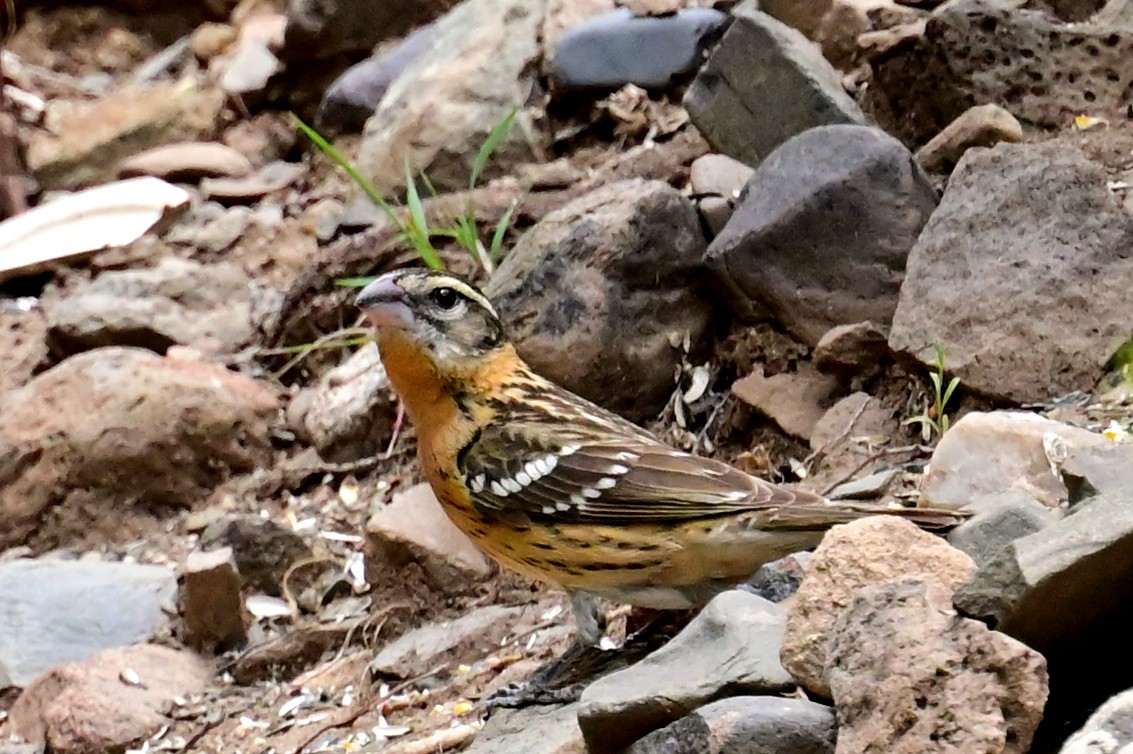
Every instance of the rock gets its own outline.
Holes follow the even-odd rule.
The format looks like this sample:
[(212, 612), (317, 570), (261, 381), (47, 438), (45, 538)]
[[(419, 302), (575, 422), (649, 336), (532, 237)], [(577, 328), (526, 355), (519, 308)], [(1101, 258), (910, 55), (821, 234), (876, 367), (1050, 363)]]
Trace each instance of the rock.
[(981, 619), (1044, 653), (1060, 655), (1089, 649), (1081, 643), (1129, 612), (1133, 591), (1128, 585), (1133, 569), (1133, 491), (1128, 489), (1096, 497), (1076, 506), (1072, 514), (1010, 544), (997, 557), (983, 566), (955, 595), (955, 605), (969, 615)]
[(323, 134), (361, 133), (367, 119), (371, 116), (394, 81), (414, 62), (429, 51), (435, 35), (435, 27), (431, 23), (415, 30), (399, 43), (387, 51), (370, 57), (350, 67), (336, 78), (327, 89), (316, 113), (315, 123)]
[(674, 388), (674, 375), (682, 360), (681, 343), (687, 338), (695, 351), (705, 335), (713, 307), (696, 288), (704, 242), (696, 212), (689, 200), (663, 182), (634, 179), (604, 186), (547, 215), (524, 235), (504, 259), (485, 290), (497, 307), (520, 354), (538, 372), (568, 389), (636, 421), (652, 417), (665, 405)]
[(837, 751), (846, 754), (949, 754), (962, 751), (1002, 754), (1026, 754), (1042, 716), (1049, 689), (1044, 657), (1030, 648), (979, 623), (959, 616), (951, 609), (951, 591), (936, 583), (904, 581), (865, 587), (841, 615), (830, 642), (826, 674), (838, 714), (839, 726)]
[(0, 686), (26, 686), (47, 669), (60, 663), (84, 660), (99, 651), (144, 640), (168, 621), (166, 610), (173, 608), (176, 594), (176, 575), (165, 567), (126, 563), (49, 560), (13, 560), (0, 564), (0, 603), (5, 607), (0, 613), (0, 682)]
[(36, 131), (32, 136), (28, 148), (28, 166), (43, 187), (53, 189), (72, 189), (113, 180), (118, 165), (123, 159), (140, 151), (168, 143), (212, 138), (225, 97), (222, 92), (190, 79), (175, 82), (155, 84), (145, 87), (124, 88), (95, 101), (76, 106), (63, 116), (51, 131)]
[(172, 345), (187, 345), (201, 351), (233, 354), (251, 341), (256, 328), (252, 318), (256, 288), (240, 266), (228, 262), (205, 266), (195, 262), (171, 257), (162, 260), (155, 268), (104, 272), (48, 308), (49, 337), (55, 350), (70, 354), (106, 346), (131, 346), (163, 352)]
[(297, 133), (291, 122), (279, 113), (267, 111), (242, 119), (225, 129), (221, 137), (222, 143), (235, 149), (251, 161), (253, 165), (264, 165), (281, 159), (294, 148), (297, 142)]
[(992, 495), (973, 504), (978, 513), (949, 533), (948, 540), (953, 546), (971, 556), (978, 567), (983, 567), (998, 557), (1011, 542), (1039, 531), (1059, 518), (1057, 513), (1025, 492), (1015, 489)]
[(873, 322), (859, 322), (850, 324), (835, 326), (822, 335), (813, 350), (813, 362), (820, 371), (845, 378), (869, 373), (889, 356), (887, 329)]
[(732, 10), (733, 22), (686, 94), (684, 103), (693, 122), (716, 150), (755, 167), (777, 147), (792, 137), (816, 126), (865, 122), (864, 116), (841, 86), (839, 75), (823, 57), (817, 47), (800, 33), (758, 10), (756, 0), (746, 0)]
[(189, 555), (182, 574), (181, 593), (182, 614), (187, 630), (187, 643), (198, 649), (223, 651), (237, 647), (247, 640), (243, 600), (241, 592), (242, 581), (230, 547), (207, 552), (194, 552)]
[(898, 141), (875, 128), (844, 125), (814, 128), (781, 145), (755, 170), (728, 224), (707, 249), (706, 261), (720, 283), (721, 293), (739, 317), (757, 320), (765, 309), (797, 339), (813, 347), (831, 327), (868, 321), (887, 326), (896, 308), (907, 256), (937, 203), (936, 193), (909, 153)]
[(146, 175), (159, 177), (168, 181), (192, 183), (204, 177), (241, 176), (251, 172), (252, 164), (244, 155), (232, 148), (218, 142), (188, 142), (161, 146), (130, 156), (118, 164), (117, 175), (122, 178)]
[(301, 390), (292, 401), (287, 412), (289, 425), (303, 441), (315, 446), (322, 458), (332, 462), (347, 462), (373, 456), (385, 449), (390, 440), (396, 410), (389, 382), (376, 345), (371, 342), (356, 351), (347, 361), (324, 374), (315, 385)]
[(201, 190), (205, 197), (226, 204), (248, 204), (255, 203), (269, 194), (282, 190), (289, 187), (307, 174), (307, 169), (304, 165), (280, 161), (275, 161), (265, 165), (246, 176), (229, 178), (208, 178), (201, 181)]
[(1070, 449), (1109, 446), (1112, 442), (1101, 435), (1025, 412), (994, 411), (968, 413), (952, 426), (937, 445), (921, 485), (921, 494), (924, 506), (974, 510), (975, 503), (992, 495), (1011, 490), (1021, 491), (1054, 508), (1068, 499), (1068, 491), (1057, 469), (1062, 456)]
[(801, 32), (808, 38), (814, 38), (824, 18), (834, 4), (833, 0), (760, 0), (759, 9), (785, 24)]
[(42, 513), (75, 491), (155, 506), (184, 506), (196, 502), (232, 471), (246, 471), (268, 464), (272, 454), (270, 430), (279, 406), (274, 392), (250, 378), (209, 364), (163, 358), (141, 349), (105, 348), (79, 354), (40, 374), (23, 387), (0, 397), (0, 500), (0, 549), (17, 544), (35, 528)]
[(491, 605), (475, 609), (455, 620), (430, 623), (409, 632), (382, 648), (370, 663), (370, 671), (379, 677), (404, 679), (416, 677), (431, 670), (442, 663), (456, 664), (478, 660), (487, 652), (500, 647), (503, 641), (514, 634), (514, 628), (526, 608)]
[(351, 55), (368, 54), (379, 42), (407, 35), (415, 29), (428, 23), (457, 4), (456, 0), (413, 0), (392, 5), (384, 0), (364, 0), (347, 3), (328, 4), (319, 0), (289, 0), (284, 44), (280, 54), (285, 61), (327, 60), (344, 54)]
[(218, 83), (225, 93), (237, 96), (252, 97), (264, 91), (273, 76), (282, 70), (282, 64), (275, 52), (281, 45), (287, 20), (282, 14), (261, 12), (248, 15), (241, 23), (236, 41), (223, 58), (215, 60), (210, 67), (218, 74)]
[(814, 693), (828, 698), (831, 692), (823, 674), (828, 660), (828, 645), (836, 635), (834, 629), (840, 615), (862, 587), (906, 579), (921, 579), (940, 584), (952, 591), (967, 581), (975, 570), (975, 564), (967, 555), (951, 547), (941, 539), (921, 530), (909, 521), (889, 516), (875, 516), (831, 528), (815, 551), (802, 584), (789, 609), (781, 656), (784, 666), (799, 683)]
[(791, 685), (790, 678), (777, 659), (783, 632), (784, 611), (773, 603), (743, 591), (731, 590), (718, 595), (670, 642), (635, 665), (599, 678), (583, 691), (577, 716), (591, 754), (618, 752), (637, 739), (692, 712), (701, 705), (724, 694), (762, 694), (780, 692)]
[(1123, 443), (1113, 443), (1109, 445), (1091, 443), (1069, 449), (1066, 457), (1060, 467), (1062, 481), (1066, 485), (1069, 501), (1072, 505), (1095, 495), (1133, 488), (1133, 444)]
[(1133, 52), (1133, 30), (1117, 24), (1062, 24), (1043, 13), (989, 0), (965, 0), (943, 4), (929, 18), (922, 35), (890, 48), (871, 60), (872, 78), (865, 92), (865, 108), (879, 124), (909, 144), (923, 144), (972, 105), (993, 102), (1005, 107), (1020, 121), (1046, 128), (1065, 128), (1073, 116), (1084, 113), (1124, 120), (1131, 74), (1126, 63)]
[(696, 205), (699, 213), (707, 229), (709, 238), (713, 238), (721, 232), (726, 225), (733, 212), (733, 203), (723, 197), (715, 196), (708, 196), (697, 200)]
[[(1129, 337), (1129, 322), (1122, 308), (1133, 280), (1133, 258), (1125, 251), (1133, 242), (1133, 220), (1120, 209), (1106, 188), (1106, 172), (1067, 144), (1051, 142), (1040, 144), (1000, 144), (991, 150), (969, 150), (951, 177), (943, 199), (912, 250), (890, 336), (890, 346), (927, 364), (935, 358), (934, 343), (944, 349), (948, 371), (960, 378), (965, 390), (1008, 401), (1035, 402), (1076, 390), (1092, 391), (1116, 348)], [(956, 306), (955, 291), (964, 291), (964, 306)]]
[(1133, 744), (1133, 689), (1115, 695), (1098, 708), (1085, 724), (1067, 740), (1060, 750), (1058, 754), (1101, 754), (1105, 752), (1121, 752)]
[(578, 704), (554, 706), (533, 706), (520, 709), (495, 709), (471, 745), (464, 750), (464, 754), (585, 754), (585, 748), (577, 719)]
[(206, 22), (199, 25), (191, 32), (189, 40), (190, 50), (197, 59), (206, 64), (213, 59), (222, 56), (235, 42), (238, 35), (238, 30), (230, 24), (215, 22)]
[(89, 754), (93, 752), (120, 751), (153, 734), (170, 720), (162, 711), (175, 698), (203, 692), (212, 678), (212, 670), (203, 660), (190, 653), (153, 645), (136, 645), (101, 652), (81, 662), (57, 666), (39, 678), (21, 694), (11, 708), (9, 721), (12, 732), (26, 740), (45, 743), (50, 751), (62, 754)]
[[(811, 448), (829, 457), (835, 455), (843, 446), (855, 457), (867, 457), (872, 451), (868, 450), (869, 440), (864, 444), (868, 447), (858, 447), (863, 444), (854, 438), (888, 438), (898, 429), (892, 410), (885, 408), (881, 401), (864, 392), (858, 391), (838, 400), (821, 418), (810, 435)], [(851, 465), (858, 466), (858, 460)]]
[(995, 104), (987, 104), (969, 108), (917, 151), (916, 156), (922, 167), (931, 172), (950, 173), (966, 151), (973, 147), (992, 147), (1001, 142), (1020, 142), (1023, 136), (1021, 124), (1010, 112)]
[(869, 57), (865, 51), (866, 45), (862, 40), (863, 35), (881, 34), (918, 23), (926, 14), (920, 10), (906, 7), (891, 0), (834, 0), (811, 36), (820, 47), (827, 60), (840, 70), (851, 71)]
[(39, 309), (33, 309), (29, 311), (11, 310), (0, 304), (0, 395), (21, 386), (31, 379), (37, 367), (48, 360), (46, 316)]
[(725, 155), (717, 154), (705, 154), (693, 161), (689, 169), (689, 184), (694, 195), (719, 196), (731, 200), (736, 200), (754, 172), (752, 168), (739, 161)]
[(248, 589), (277, 597), (282, 593), (281, 586), (282, 580), (289, 568), (297, 562), (312, 557), (312, 550), (298, 534), (274, 521), (256, 516), (245, 516), (236, 518), (225, 518), (208, 523), (200, 533), (199, 544), (204, 549), (226, 548), (232, 551), (236, 568)]
[(247, 208), (241, 207), (228, 209), (216, 202), (205, 202), (190, 210), (166, 235), (165, 240), (172, 244), (185, 244), (206, 252), (219, 253), (228, 249), (239, 240), (255, 220), (254, 213)]
[(816, 427), (826, 412), (838, 387), (836, 379), (819, 373), (807, 363), (800, 363), (796, 372), (785, 372), (765, 378), (760, 370), (735, 382), (731, 388), (733, 395), (774, 421), (785, 433), (809, 442)]
[(648, 88), (665, 88), (674, 78), (694, 72), (703, 62), (705, 50), (717, 41), (726, 25), (727, 15), (712, 8), (686, 8), (665, 16), (637, 16), (628, 8), (621, 9), (592, 19), (566, 32), (556, 46), (549, 67), (555, 85), (564, 90), (593, 89), (617, 89), (627, 84)]
[(787, 556), (764, 565), (741, 587), (771, 602), (779, 603), (796, 593), (805, 575), (805, 569), (812, 556), (810, 552), (804, 551)]
[(841, 484), (828, 492), (826, 497), (831, 500), (861, 500), (881, 498), (892, 484), (900, 475), (901, 469), (889, 469), (871, 474), (865, 477)]
[(417, 562), (443, 591), (463, 592), (492, 573), (492, 567), (485, 555), (447, 517), (427, 483), (422, 483), (395, 494), (390, 503), (379, 510), (368, 522), (366, 532), (366, 552), (378, 565), (366, 568), (368, 573), (376, 574), (389, 567), (397, 567), (408, 562)]
[(833, 709), (807, 700), (756, 696), (739, 696), (710, 703), (671, 724), (644, 737), (626, 749), (626, 754), (745, 754), (753, 752), (789, 752), (793, 754), (834, 754), (837, 729)]
[[(391, 85), (374, 114), (367, 122), (356, 161), (357, 168), (381, 193), (390, 194), (404, 185), (407, 171), (426, 174), (437, 191), (466, 189), (474, 159), (491, 131), (516, 109), (523, 107), (536, 87), (537, 64), (540, 48), (538, 37), (548, 0), (465, 0), (435, 24), (435, 37), (428, 53), (415, 60)], [(510, 165), (541, 160), (549, 141), (521, 110), (508, 134), (500, 141), (482, 177), (488, 179), (505, 173)]]

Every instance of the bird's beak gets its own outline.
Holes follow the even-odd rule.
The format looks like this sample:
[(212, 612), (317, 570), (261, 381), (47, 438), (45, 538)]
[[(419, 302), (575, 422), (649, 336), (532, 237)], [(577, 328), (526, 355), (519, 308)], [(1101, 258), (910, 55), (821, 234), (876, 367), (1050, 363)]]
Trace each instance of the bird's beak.
[(405, 329), (413, 325), (414, 319), (412, 311), (405, 301), (406, 293), (398, 284), (394, 275), (388, 274), (380, 277), (364, 287), (357, 297), (355, 303), (372, 325), (379, 328), (386, 327)]

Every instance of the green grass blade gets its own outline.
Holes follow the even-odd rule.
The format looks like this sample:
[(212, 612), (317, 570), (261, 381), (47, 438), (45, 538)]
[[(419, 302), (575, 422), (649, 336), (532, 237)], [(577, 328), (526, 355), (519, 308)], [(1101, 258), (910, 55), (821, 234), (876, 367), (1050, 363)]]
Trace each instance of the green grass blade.
[(367, 196), (375, 205), (382, 209), (394, 224), (401, 232), (405, 231), (404, 225), (393, 208), (369, 181), (361, 175), (351, 162), (313, 128), (307, 124), (292, 111), (289, 115), (294, 125), (309, 139), (315, 144), (317, 148), (338, 165)]
[(519, 107), (515, 107), (493, 128), (481, 146), (474, 160), (470, 174), (469, 189), (474, 188), (478, 181), (491, 156), (507, 134), (511, 127), (519, 111)]
[(407, 160), (405, 165), (406, 187), (406, 206), (410, 214), (410, 221), (407, 236), (424, 263), (432, 269), (444, 269), (439, 257), (431, 243), (427, 220), (419, 193)]
[(342, 278), (334, 280), (334, 284), (339, 287), (346, 287), (350, 288), (357, 287), (364, 287), (377, 278), (374, 276), (368, 276), (366, 277), (358, 277)]
[(489, 247), (489, 258), (494, 262), (498, 262), (501, 256), (503, 239), (511, 223), (512, 217), (518, 205), (517, 203), (513, 203), (505, 212), (497, 223)]

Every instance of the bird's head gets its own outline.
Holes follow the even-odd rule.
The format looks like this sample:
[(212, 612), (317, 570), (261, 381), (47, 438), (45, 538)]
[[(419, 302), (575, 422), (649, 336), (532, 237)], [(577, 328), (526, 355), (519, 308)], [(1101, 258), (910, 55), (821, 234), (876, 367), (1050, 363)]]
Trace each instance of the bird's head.
[(387, 273), (367, 285), (357, 296), (356, 304), (378, 331), (380, 339), (400, 341), (415, 348), (442, 373), (474, 364), (506, 345), (502, 323), (496, 311), (487, 298), (471, 284), (451, 274), (424, 269), (410, 268)]

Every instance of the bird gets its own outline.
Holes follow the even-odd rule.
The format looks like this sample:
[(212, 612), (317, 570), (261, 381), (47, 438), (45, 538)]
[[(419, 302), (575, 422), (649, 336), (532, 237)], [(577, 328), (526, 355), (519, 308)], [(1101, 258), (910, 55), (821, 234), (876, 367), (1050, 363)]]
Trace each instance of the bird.
[(677, 450), (644, 429), (537, 374), (520, 357), (491, 301), (468, 281), (442, 271), (406, 267), (375, 278), (358, 293), (355, 303), (375, 330), (381, 360), (417, 434), (419, 460), (427, 480), (446, 514), (480, 549), (507, 568), (567, 592), (577, 626), (576, 643), (598, 646), (605, 633), (602, 599), (657, 610), (686, 610), (702, 606), (717, 594), (749, 579), (763, 564), (815, 546), (832, 526), (875, 514), (900, 515), (926, 528), (949, 528), (964, 517), (953, 511), (833, 502), (818, 495), (768, 482), (723, 462)]

